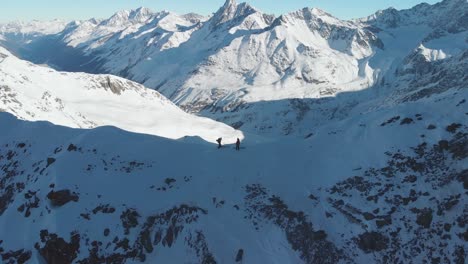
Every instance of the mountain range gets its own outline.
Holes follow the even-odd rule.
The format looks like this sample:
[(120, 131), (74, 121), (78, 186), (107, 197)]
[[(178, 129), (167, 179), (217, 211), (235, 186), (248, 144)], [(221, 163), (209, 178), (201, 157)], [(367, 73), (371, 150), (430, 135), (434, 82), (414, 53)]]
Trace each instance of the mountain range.
[[(210, 17), (203, 17), (195, 14), (179, 15), (168, 12), (153, 12), (145, 8), (119, 12), (108, 19), (95, 19), (71, 22), (63, 27), (61, 32), (50, 34), (39, 27), (36, 33), (27, 34), (5, 33), (3, 44), (20, 57), (39, 64), (48, 64), (62, 70), (113, 74), (135, 81), (160, 92), (186, 111), (215, 119), (238, 127), (242, 124), (244, 130), (255, 131), (264, 128), (266, 134), (308, 134), (313, 127), (319, 125), (321, 120), (312, 123), (312, 127), (300, 122), (291, 123), (281, 119), (274, 129), (268, 129), (272, 121), (264, 121), (257, 108), (261, 107), (270, 120), (284, 112), (292, 112), (298, 115), (308, 114), (315, 118), (328, 120), (330, 116), (298, 112), (293, 106), (295, 99), (313, 99), (332, 98), (344, 92), (367, 90), (379, 95), (363, 96), (365, 102), (377, 100), (376, 105), (381, 105), (380, 99), (386, 96), (393, 98), (395, 90), (404, 89), (410, 83), (433, 78), (431, 69), (445, 60), (464, 55), (467, 44), (467, 17), (468, 3), (464, 0), (446, 0), (434, 5), (421, 4), (407, 10), (386, 9), (366, 18), (349, 21), (340, 20), (321, 10), (307, 8), (277, 17), (265, 14), (245, 3), (239, 5), (233, 0), (228, 2)], [(351, 109), (361, 103), (352, 98), (351, 102), (339, 102), (341, 109)], [(456, 70), (457, 79), (466, 84), (466, 67)], [(425, 64), (423, 73), (411, 71), (411, 63)], [(254, 119), (257, 126), (244, 122), (246, 118)], [(300, 108), (315, 108), (314, 103), (307, 103)], [(271, 106), (263, 106), (262, 102), (278, 102)], [(423, 83), (419, 83), (417, 88), (428, 88)], [(3, 33), (16, 30), (3, 29)], [(447, 72), (454, 71), (448, 67)]]

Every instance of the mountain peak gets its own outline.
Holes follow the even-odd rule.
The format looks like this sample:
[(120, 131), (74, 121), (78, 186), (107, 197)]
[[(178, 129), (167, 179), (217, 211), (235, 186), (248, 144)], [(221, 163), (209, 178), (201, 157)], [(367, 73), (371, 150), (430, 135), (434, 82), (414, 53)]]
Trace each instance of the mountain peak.
[(127, 24), (128, 22), (135, 23), (142, 23), (148, 20), (152, 17), (154, 16), (154, 14), (149, 8), (141, 7), (140, 8), (133, 10), (122, 10), (116, 13), (108, 19), (103, 22), (103, 25), (110, 26), (121, 26)]
[(237, 4), (236, 0), (226, 0), (224, 5), (223, 6), (223, 7), (236, 6), (237, 6)]
[(334, 23), (338, 23), (342, 21), (331, 14), (319, 8), (313, 7), (308, 10), (312, 17), (319, 18), (323, 21), (333, 24)]
[(236, 18), (239, 17), (247, 16), (258, 11), (246, 3), (237, 4), (236, 0), (226, 0), (225, 4), (215, 13), (211, 20), (212, 20), (212, 25), (219, 25)]
[(155, 14), (149, 8), (143, 7), (139, 7), (138, 9), (134, 10), (131, 11), (129, 17), (130, 20), (133, 20), (137, 22), (143, 22), (147, 20), (153, 16)]
[(124, 24), (128, 19), (130, 12), (131, 11), (126, 10), (122, 10), (117, 12), (108, 19), (102, 22), (104, 23), (101, 24), (108, 26), (116, 26)]
[(312, 7), (314, 8), (309, 8), (310, 12), (313, 14), (318, 16), (323, 15), (329, 15), (328, 13), (321, 9), (316, 7)]
[(278, 20), (279, 23), (284, 23), (288, 24), (290, 23), (295, 24), (295, 20), (300, 20), (305, 21), (309, 23), (316, 21), (316, 23), (339, 24), (343, 22), (339, 19), (335, 17), (323, 10), (318, 8), (306, 8), (308, 7), (302, 9), (280, 16)]

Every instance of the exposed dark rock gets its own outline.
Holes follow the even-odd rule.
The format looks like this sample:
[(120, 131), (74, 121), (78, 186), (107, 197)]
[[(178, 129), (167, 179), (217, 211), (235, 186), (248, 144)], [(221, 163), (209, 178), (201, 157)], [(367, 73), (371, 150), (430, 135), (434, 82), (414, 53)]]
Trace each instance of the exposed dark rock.
[(13, 158), (13, 157), (17, 156), (17, 153), (15, 151), (9, 150), (6, 155), (7, 159), (8, 160), (12, 160)]
[(400, 116), (396, 116), (394, 117), (393, 117), (385, 122), (381, 124), (381, 126), (385, 126), (389, 124), (393, 123), (399, 120), (400, 118)]
[(376, 224), (378, 228), (383, 228), (381, 227), (387, 226), (392, 224), (392, 221), (391, 216), (387, 216), (381, 219), (376, 220)]
[(457, 180), (462, 183), (465, 190), (468, 189), (468, 169), (467, 170), (463, 170), (457, 177)]
[(190, 247), (195, 250), (196, 253), (199, 259), (199, 263), (206, 264), (215, 264), (217, 263), (213, 255), (209, 250), (205, 237), (201, 231), (195, 231), (195, 236), (191, 235), (190, 234), (186, 240), (186, 241), (189, 246)]
[(424, 208), (426, 209), (418, 210), (418, 214), (417, 218), (416, 223), (425, 228), (430, 228), (430, 226), (432, 222), (433, 217), (432, 213), (433, 213), (432, 209), (428, 208)]
[(358, 176), (353, 177), (349, 178), (348, 179), (344, 181), (337, 184), (331, 188), (331, 193), (340, 193), (344, 190), (348, 189), (353, 188), (362, 193), (368, 193), (369, 191), (372, 187), (372, 183), (362, 177)]
[(463, 126), (462, 125), (458, 123), (452, 123), (451, 125), (447, 126), (446, 131), (450, 132), (451, 133), (456, 133), (459, 128)]
[(235, 261), (237, 262), (241, 262), (243, 259), (244, 251), (243, 249), (239, 249), (237, 253)]
[(363, 214), (364, 218), (369, 221), (370, 220), (376, 219), (374, 218), (376, 217), (372, 214), (367, 212)]
[(457, 106), (457, 107), (465, 103), (466, 101), (466, 99), (461, 100), (456, 106)]
[(11, 251), (4, 253), (1, 254), (1, 256), (4, 264), (15, 263), (22, 264), (27, 263), (30, 259), (32, 255), (32, 252), (24, 249), (20, 249), (22, 250), (15, 251)]
[(431, 124), (426, 128), (429, 130), (433, 130), (437, 128), (435, 125)]
[(71, 152), (72, 151), (77, 151), (78, 148), (74, 144), (70, 144), (67, 149), (67, 151)]
[(0, 216), (2, 215), (7, 208), (9, 204), (13, 201), (14, 191), (14, 189), (12, 185), (8, 185), (3, 191), (3, 193), (0, 197)]
[(198, 207), (193, 207), (186, 205), (180, 205), (158, 215), (148, 217), (140, 232), (139, 236), (137, 239), (136, 246), (139, 251), (140, 260), (142, 259), (141, 256), (145, 256), (143, 250), (148, 253), (153, 252), (153, 244), (156, 245), (162, 244), (164, 246), (171, 247), (186, 225), (197, 221), (201, 213), (206, 215), (207, 211)]
[(138, 212), (134, 209), (128, 209), (122, 213), (120, 217), (123, 227), (124, 225), (125, 231), (125, 235), (128, 235), (130, 231), (131, 228), (136, 228), (134, 227), (138, 226), (138, 219), (140, 216)]
[(46, 230), (42, 230), (40, 234), (40, 238), (43, 245), (41, 248), (39, 245), (37, 245), (40, 255), (45, 259), (47, 263), (52, 264), (71, 264), (76, 258), (80, 248), (80, 235), (76, 233), (71, 234), (70, 242), (66, 242), (63, 238), (59, 237), (55, 234), (51, 234)]
[(277, 196), (269, 196), (267, 190), (258, 184), (246, 186), (247, 195), (245, 199), (247, 206), (247, 212), (254, 223), (263, 219), (267, 220), (275, 224), (284, 230), (287, 238), (293, 250), (300, 252), (302, 259), (307, 263), (336, 263), (347, 258), (344, 253), (340, 250), (331, 242), (327, 240), (327, 234), (322, 230), (315, 231), (311, 222), (309, 222), (303, 212), (297, 212), (289, 210), (288, 206)]
[(449, 142), (446, 140), (440, 140), (438, 144), (438, 147), (440, 151), (447, 150), (449, 149)]
[(104, 76), (106, 77), (101, 77), (100, 83), (105, 90), (109, 90), (108, 89), (115, 94), (119, 95), (124, 91), (127, 89), (124, 83), (122, 83), (118, 80), (116, 79), (112, 79), (108, 76)]
[[(444, 241), (453, 241), (454, 237), (464, 238), (464, 233), (455, 228), (451, 227), (454, 223), (446, 221), (451, 218), (457, 223), (459, 228), (464, 228), (468, 222), (468, 215), (464, 212), (455, 219), (449, 216), (458, 210), (464, 210), (459, 207), (463, 193), (458, 193), (460, 189), (450, 187), (451, 196), (441, 199), (438, 190), (446, 190), (446, 186), (457, 181), (464, 184), (468, 171), (460, 170), (460, 166), (465, 160), (468, 152), (467, 147), (468, 143), (467, 134), (462, 131), (465, 127), (456, 129), (458, 132), (432, 145), (428, 142), (424, 142), (415, 147), (384, 153), (389, 157), (386, 166), (379, 168), (371, 168), (365, 171), (363, 176), (355, 176), (334, 185), (327, 192), (334, 197), (326, 200), (352, 223), (360, 225), (363, 230), (369, 230), (369, 225), (362, 225), (358, 217), (365, 214), (358, 208), (366, 208), (375, 215), (375, 224), (379, 229), (379, 233), (386, 238), (382, 240), (386, 246), (366, 245), (364, 237), (355, 241), (361, 241), (361, 248), (369, 251), (376, 249), (381, 249), (378, 254), (374, 254), (376, 262), (389, 263), (395, 260), (396, 254), (404, 259), (409, 259), (413, 256), (421, 256), (430, 261), (440, 259), (441, 263), (455, 263), (459, 255), (452, 254), (457, 246)], [(406, 206), (421, 199), (428, 205), (426, 209), (412, 209)], [(435, 212), (443, 217), (433, 218)], [(409, 195), (405, 196), (401, 194), (409, 191)], [(376, 207), (380, 208), (380, 212), (372, 209)], [(436, 211), (427, 208), (437, 208)], [(381, 216), (382, 211), (388, 211)], [(392, 215), (398, 211), (398, 216)], [(415, 217), (410, 217), (413, 211)], [(430, 140), (429, 135), (426, 140)]]
[(461, 239), (462, 238), (464, 241), (468, 242), (468, 230), (464, 232), (459, 235)]
[(53, 206), (55, 206), (59, 207), (64, 205), (72, 201), (74, 202), (78, 202), (79, 198), (78, 194), (74, 193), (73, 193), (69, 190), (61, 190), (59, 191), (52, 191), (48, 193), (47, 197), (51, 202)]
[(16, 182), (17, 177), (23, 174), (21, 160), (27, 156), (28, 154), (24, 152), (18, 153), (10, 149), (8, 149), (8, 145), (4, 145), (6, 146), (0, 148), (0, 216), (5, 212), (8, 207), (13, 201), (16, 194), (23, 191), (25, 187), (25, 183)]
[(417, 177), (414, 175), (410, 175), (406, 177), (405, 177), (403, 181), (401, 182), (404, 183), (413, 183), (417, 181)]
[[(130, 248), (128, 239), (119, 240), (116, 238), (113, 242), (114, 246), (114, 253), (107, 254), (103, 253), (102, 242), (93, 241), (91, 244), (92, 247), (89, 250), (89, 256), (84, 259), (77, 261), (77, 263), (82, 264), (111, 264), (109, 263), (116, 264), (124, 264), (129, 260), (133, 260), (136, 256), (136, 250), (133, 250)], [(119, 249), (125, 251), (121, 254)]]
[(49, 157), (48, 159), (47, 157), (47, 163), (46, 167), (48, 167), (56, 161), (56, 159), (54, 158)]
[(466, 264), (466, 256), (465, 247), (461, 246), (457, 246), (453, 254), (454, 258), (454, 263), (459, 264)]
[(31, 210), (35, 208), (39, 208), (40, 199), (36, 196), (36, 193), (38, 192), (28, 191), (24, 196), (27, 201), (21, 205), (18, 209), (19, 212), (25, 212), (24, 216), (27, 218), (28, 217), (31, 215)]
[(25, 208), (25, 205), (23, 204), (21, 205), (17, 208), (18, 213), (19, 212), (24, 212)]
[(121, 164), (125, 164), (120, 168), (120, 171), (127, 173), (130, 173), (138, 169), (142, 169), (142, 168), (145, 164), (141, 162), (133, 161), (129, 162), (121, 162)]
[(115, 208), (108, 204), (106, 205), (100, 205), (95, 208), (92, 210), (93, 214), (101, 213), (106, 214), (111, 214), (115, 212)]
[(244, 124), (244, 122), (240, 121), (237, 122), (233, 123), (232, 122), (231, 127), (232, 127), (236, 129), (240, 129)]
[(444, 229), (446, 232), (450, 232), (450, 231), (452, 227), (452, 225), (448, 223), (447, 223), (445, 224), (444, 225)]
[(464, 159), (468, 157), (468, 133), (457, 133), (454, 137), (449, 143), (448, 147), (448, 151), (451, 153), (453, 158), (456, 159), (460, 159), (458, 160)]
[(442, 215), (447, 211), (449, 211), (460, 202), (459, 200), (461, 197), (460, 193), (459, 195), (453, 196), (451, 196), (445, 199), (441, 202), (438, 205), (437, 215), (441, 216)]
[(164, 184), (171, 185), (176, 182), (176, 180), (172, 178), (166, 178), (164, 182), (166, 183)]
[(81, 217), (87, 220), (91, 220), (90, 215), (91, 214), (85, 213), (87, 214), (83, 213), (79, 215), (81, 216)]
[(402, 125), (414, 123), (414, 120), (411, 118), (404, 118), (400, 123), (400, 125)]
[(359, 235), (358, 239), (357, 240), (358, 247), (365, 252), (368, 253), (381, 251), (387, 249), (389, 241), (388, 237), (384, 235), (377, 232), (366, 232), (366, 233)]
[(460, 216), (456, 219), (457, 221), (458, 227), (462, 228), (466, 228), (465, 227), (468, 223), (468, 214), (466, 213), (464, 213), (464, 214)]

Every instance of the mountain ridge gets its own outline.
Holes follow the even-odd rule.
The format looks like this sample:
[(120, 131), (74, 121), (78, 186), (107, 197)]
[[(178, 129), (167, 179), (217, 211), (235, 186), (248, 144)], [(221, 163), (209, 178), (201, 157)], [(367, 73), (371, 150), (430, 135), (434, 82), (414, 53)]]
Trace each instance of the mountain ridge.
[[(468, 180), (468, 33), (465, 26), (467, 3), (455, 0), (398, 11), (391, 9), (364, 20), (342, 21), (320, 10), (307, 8), (278, 17), (267, 15), (247, 5), (228, 0), (215, 16), (205, 17), (139, 9), (116, 14), (110, 18), (71, 22), (59, 33), (34, 32), (30, 34), (0, 33), (0, 49), (0, 263), (63, 263), (92, 264), (115, 263), (306, 263), (465, 263), (467, 258)], [(48, 65), (79, 72), (56, 71)], [(214, 145), (220, 136), (222, 147)], [(242, 138), (238, 150), (234, 142)]]

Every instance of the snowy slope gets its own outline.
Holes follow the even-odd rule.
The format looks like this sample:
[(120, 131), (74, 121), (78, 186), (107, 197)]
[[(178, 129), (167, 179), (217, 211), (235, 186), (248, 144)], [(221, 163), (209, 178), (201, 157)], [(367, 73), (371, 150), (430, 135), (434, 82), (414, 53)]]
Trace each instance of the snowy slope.
[(51, 21), (42, 21), (34, 20), (29, 22), (21, 21), (16, 21), (4, 24), (0, 24), (0, 35), (6, 34), (27, 35), (42, 35), (55, 34), (59, 33), (64, 30), (65, 26), (69, 23), (64, 21), (56, 19)]
[(85, 130), (55, 126), (49, 123), (21, 121), (6, 113), (0, 113), (0, 166), (3, 172), (0, 179), (0, 254), (5, 263), (93, 263), (390, 263), (426, 262), (466, 263), (467, 175), (468, 165), (467, 89), (451, 89), (422, 99), (329, 123), (306, 140), (292, 137), (260, 142), (247, 137), (240, 152), (230, 148), (217, 149), (211, 144), (195, 144), (130, 133), (109, 127)]
[[(108, 19), (71, 22), (59, 33), (36, 38), (26, 46), (3, 35), (3, 44), (24, 58), (64, 69), (117, 74), (128, 77), (160, 92), (173, 101), (136, 83), (114, 76), (61, 72), (20, 60), (0, 47), (0, 113), (0, 138), (0, 263), (363, 263), (465, 263), (467, 258), (468, 118), (468, 59), (466, 17), (468, 5), (466, 0), (446, 0), (434, 5), (423, 4), (407, 10), (388, 9), (359, 20), (342, 21), (319, 9), (307, 8), (277, 17), (265, 14), (249, 5), (228, 1), (210, 18), (141, 9), (119, 12)], [(218, 150), (212, 143), (219, 135), (229, 144), (237, 137), (243, 138), (239, 153), (231, 143)], [(186, 114), (176, 104), (185, 110), (215, 119), (223, 123)], [(174, 140), (188, 135), (202, 137), (206, 142), (195, 139)], [(242, 129), (243, 133), (223, 124)]]
[(18, 59), (4, 49), (0, 47), (0, 110), (12, 113), (19, 118), (27, 120), (46, 120), (56, 124), (72, 127), (87, 128), (112, 125), (130, 131), (151, 134), (169, 138), (176, 139), (186, 136), (198, 136), (208, 141), (212, 141), (221, 136), (229, 142), (234, 142), (237, 137), (242, 137), (241, 132), (237, 131), (226, 125), (208, 119), (187, 114), (157, 92), (127, 80), (109, 75), (92, 75), (80, 73), (72, 73), (58, 72), (47, 67), (38, 66)]

